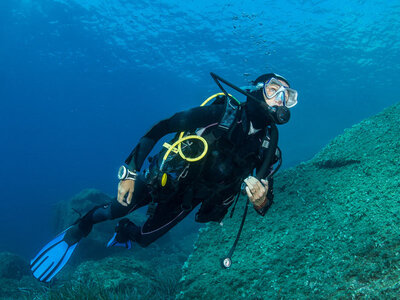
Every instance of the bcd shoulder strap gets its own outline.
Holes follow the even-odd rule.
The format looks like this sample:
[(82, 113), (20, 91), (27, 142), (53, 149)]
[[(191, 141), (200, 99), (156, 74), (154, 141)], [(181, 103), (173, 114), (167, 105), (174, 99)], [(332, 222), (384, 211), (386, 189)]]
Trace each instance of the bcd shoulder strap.
[(204, 135), (208, 136), (207, 137), (208, 142), (212, 143), (216, 140), (218, 140), (221, 136), (226, 135), (229, 140), (235, 126), (235, 123), (241, 110), (241, 106), (233, 103), (232, 99), (226, 99), (225, 104), (225, 109), (224, 113), (221, 118), (216, 129), (214, 129)]
[(225, 131), (228, 131), (231, 127), (235, 121), (236, 117), (238, 111), (240, 106), (232, 104), (232, 100), (228, 98), (226, 102), (225, 100), (225, 111), (218, 125), (219, 128)]

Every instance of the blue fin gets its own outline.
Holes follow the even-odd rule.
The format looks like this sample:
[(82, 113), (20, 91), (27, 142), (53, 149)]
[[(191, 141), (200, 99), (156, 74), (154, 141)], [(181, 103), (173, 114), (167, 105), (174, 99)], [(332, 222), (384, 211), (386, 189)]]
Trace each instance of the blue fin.
[(39, 281), (45, 282), (49, 282), (65, 265), (71, 256), (79, 242), (79, 240), (70, 244), (65, 240), (65, 236), (68, 231), (72, 226), (64, 231), (46, 245), (42, 249), (35, 258), (31, 260), (30, 268), (33, 274)]
[(117, 234), (118, 233), (115, 233), (108, 243), (107, 246), (108, 247), (117, 246), (122, 247), (126, 247), (124, 248), (130, 249), (132, 245), (131, 241), (129, 240), (128, 240), (125, 242), (121, 243), (116, 240)]

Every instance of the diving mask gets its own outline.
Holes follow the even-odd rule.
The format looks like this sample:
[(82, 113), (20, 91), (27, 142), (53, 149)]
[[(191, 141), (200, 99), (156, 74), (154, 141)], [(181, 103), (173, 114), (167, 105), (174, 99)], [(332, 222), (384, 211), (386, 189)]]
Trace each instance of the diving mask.
[(282, 101), (284, 106), (288, 108), (290, 108), (296, 105), (297, 103), (297, 98), (298, 94), (296, 90), (290, 88), (285, 86), (277, 79), (273, 77), (263, 84), (263, 93), (266, 98), (269, 99), (276, 97), (277, 100), (281, 100)]

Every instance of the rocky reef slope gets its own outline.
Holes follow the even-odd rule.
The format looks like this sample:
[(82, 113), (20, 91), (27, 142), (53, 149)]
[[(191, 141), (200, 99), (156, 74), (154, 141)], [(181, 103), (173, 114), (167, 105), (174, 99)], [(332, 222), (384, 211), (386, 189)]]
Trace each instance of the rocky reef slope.
[(220, 258), (228, 252), (234, 240), (239, 227), (245, 199), (239, 202), (233, 219), (226, 218), (223, 225), (211, 224), (200, 233), (194, 252), (184, 266), (180, 299), (270, 299), (311, 298), (315, 299), (365, 297), (379, 298), (384, 297), (394, 298), (399, 295), (400, 281), (400, 238), (398, 229), (400, 221), (400, 104), (397, 104), (347, 130), (332, 141), (311, 160), (294, 168), (280, 172), (275, 178), (275, 203), (264, 218), (250, 210), (230, 269), (224, 270), (220, 265)]

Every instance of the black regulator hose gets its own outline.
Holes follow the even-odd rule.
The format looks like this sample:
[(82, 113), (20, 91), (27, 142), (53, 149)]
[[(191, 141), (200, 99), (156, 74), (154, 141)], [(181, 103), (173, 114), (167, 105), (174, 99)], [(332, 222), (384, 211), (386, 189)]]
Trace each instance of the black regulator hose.
[[(268, 175), (267, 174), (271, 165), (273, 161), (274, 155), (276, 151), (278, 142), (278, 130), (276, 125), (272, 122), (271, 127), (270, 140), (266, 156), (260, 169), (256, 175), (257, 180), (264, 179), (269, 180), (270, 178), (275, 172)], [(247, 197), (246, 203), (240, 227), (235, 240), (229, 252), (225, 257), (221, 259), (221, 264), (223, 268), (229, 268), (232, 264), (231, 258), (233, 254), (239, 240), (244, 224), (247, 214), (249, 203), (249, 198)], [(244, 191), (244, 189), (241, 190)]]
[(269, 172), (269, 167), (272, 165), (275, 153), (278, 146), (278, 142), (279, 136), (278, 130), (276, 124), (272, 123), (271, 124), (270, 138), (269, 142), (268, 149), (266, 156), (260, 169), (255, 176), (259, 179), (263, 178), (264, 179), (269, 180), (269, 179), (272, 174), (271, 174), (267, 176), (268, 170)]
[[(264, 179), (268, 180), (272, 176), (274, 172), (266, 176), (269, 169), (273, 162), (274, 155), (276, 151), (278, 143), (278, 130), (276, 124), (284, 124), (290, 119), (290, 111), (285, 107), (270, 107), (267, 105), (261, 105), (258, 99), (246, 91), (236, 86), (212, 72), (210, 74), (218, 86), (228, 99), (231, 98), (221, 84), (220, 81), (252, 100), (260, 107), (260, 109), (266, 113), (272, 121), (270, 125), (271, 127), (269, 143), (266, 156), (260, 169), (255, 176), (259, 180)], [(239, 240), (247, 214), (249, 202), (249, 198), (247, 197), (246, 205), (239, 230), (236, 238), (227, 256), (221, 259), (221, 263), (222, 267), (227, 268), (231, 267), (232, 262), (231, 258)], [(245, 192), (243, 188), (241, 192)]]

